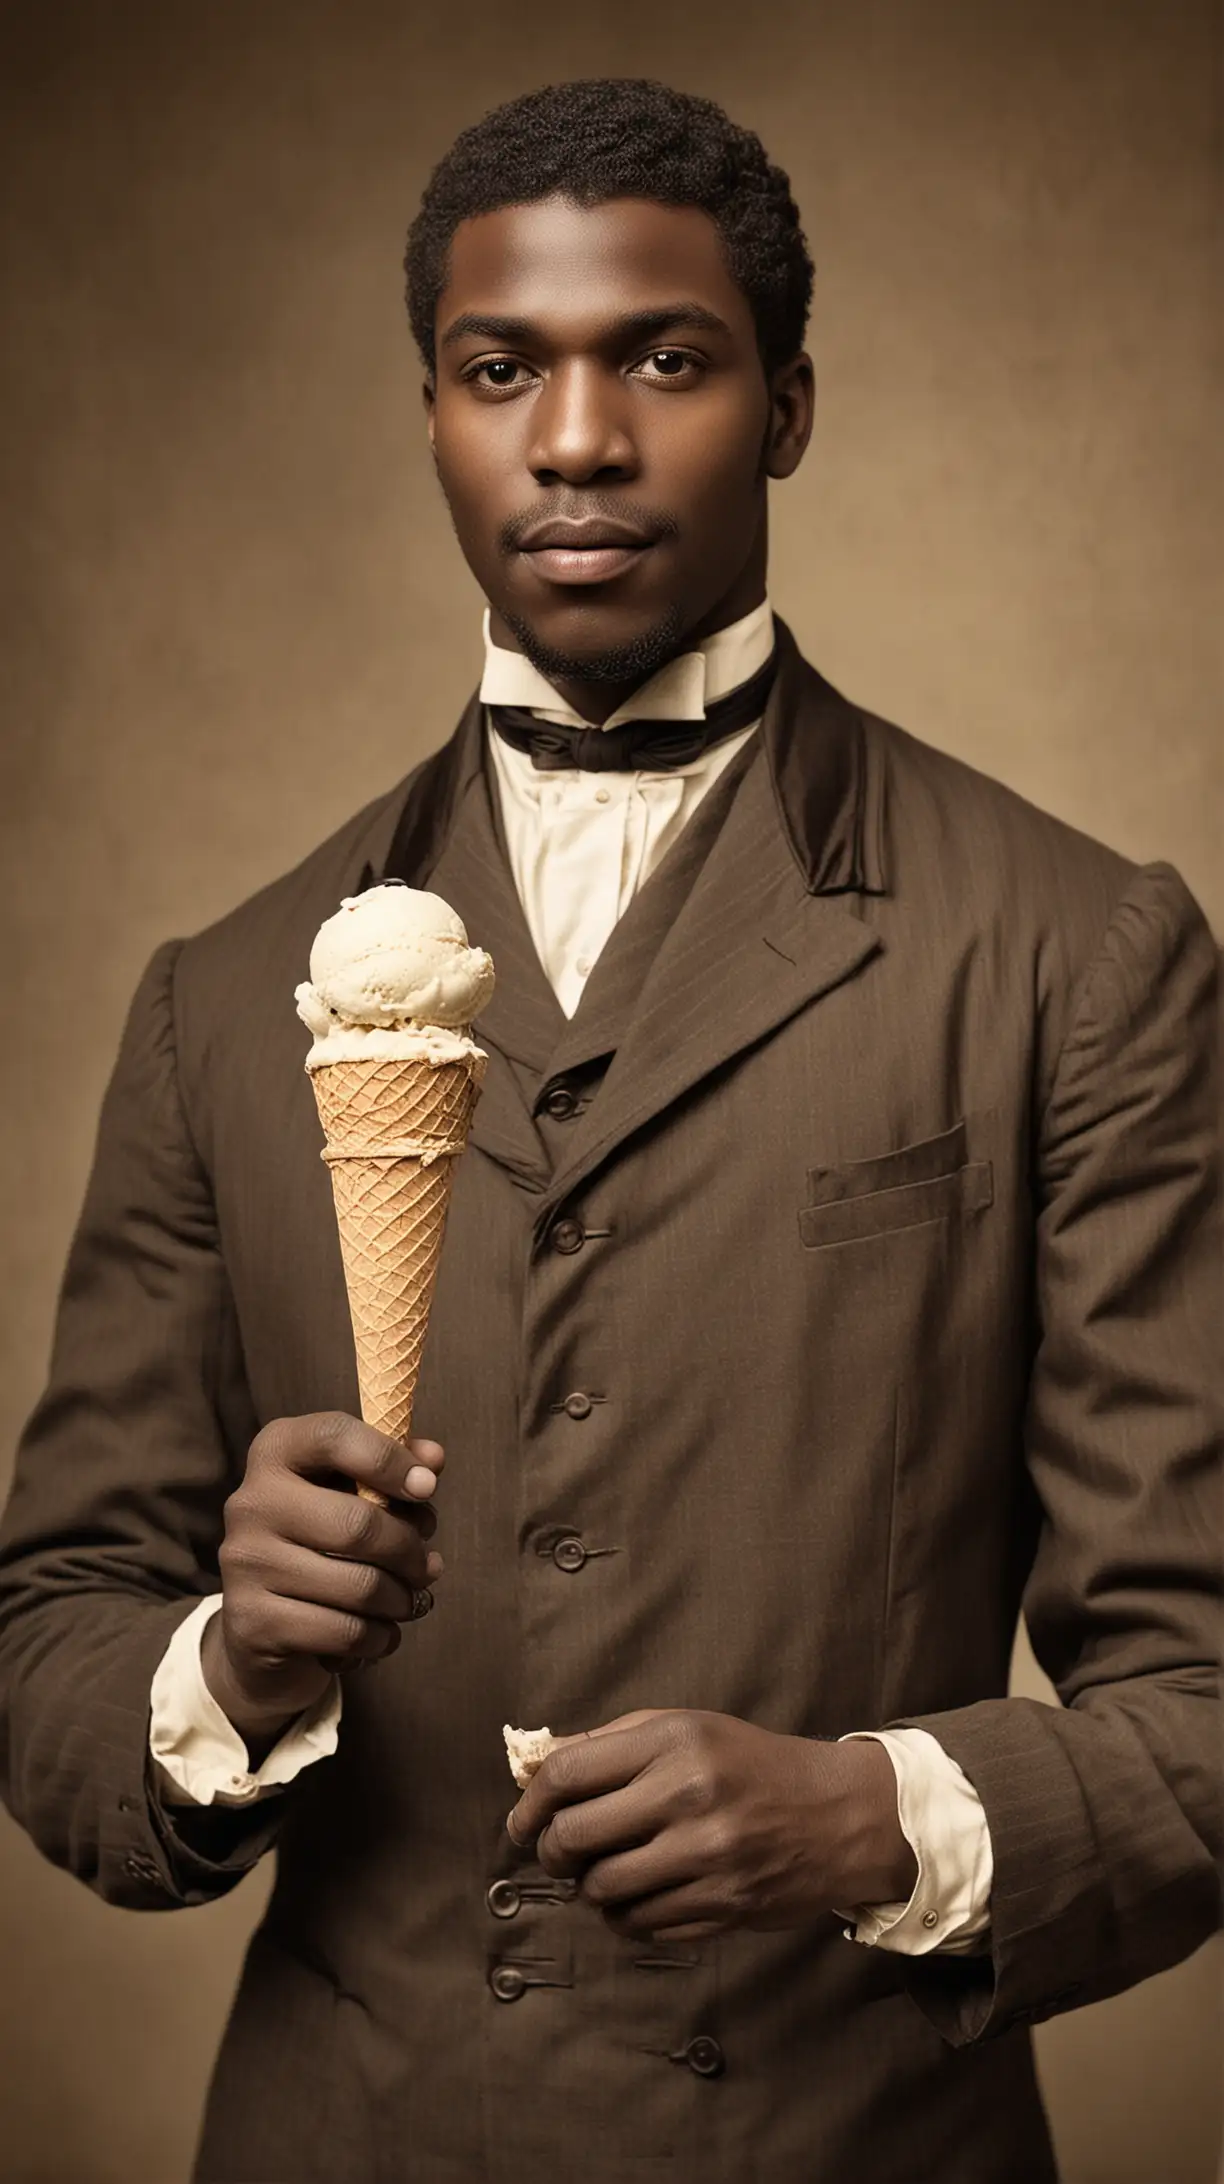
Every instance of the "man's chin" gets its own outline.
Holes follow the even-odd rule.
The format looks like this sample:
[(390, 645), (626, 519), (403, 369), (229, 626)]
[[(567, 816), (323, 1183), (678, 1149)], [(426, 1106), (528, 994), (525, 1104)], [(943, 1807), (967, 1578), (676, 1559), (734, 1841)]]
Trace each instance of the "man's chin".
[(564, 647), (548, 641), (532, 623), (503, 606), (500, 613), (529, 661), (551, 683), (577, 682), (634, 686), (644, 682), (683, 649), (684, 625), (681, 609), (673, 604), (658, 620), (638, 631), (630, 632), (614, 644), (600, 643), (594, 634), (589, 645), (572, 641)]

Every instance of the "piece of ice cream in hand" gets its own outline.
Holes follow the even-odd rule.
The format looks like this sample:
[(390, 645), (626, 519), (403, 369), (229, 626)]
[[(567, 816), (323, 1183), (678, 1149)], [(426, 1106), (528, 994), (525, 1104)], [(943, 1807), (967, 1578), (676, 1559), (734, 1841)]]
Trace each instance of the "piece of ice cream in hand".
[(507, 1724), (502, 1727), (510, 1769), (518, 1789), (525, 1789), (546, 1759), (562, 1740), (553, 1736), (547, 1727), (535, 1730), (523, 1730)]
[[(297, 1012), (314, 1037), (306, 1062), (324, 1132), (356, 1352), (362, 1418), (392, 1438), (408, 1442), (412, 1408), (457, 1161), (464, 1147), (487, 1057), (471, 1036), (471, 1025), (494, 991), (494, 967), (485, 951), (470, 947), (461, 919), (440, 897), (389, 881), (348, 899), (320, 927), (310, 953), (310, 979), (296, 988)], [(372, 1489), (361, 1489), (367, 1499), (383, 1501)]]

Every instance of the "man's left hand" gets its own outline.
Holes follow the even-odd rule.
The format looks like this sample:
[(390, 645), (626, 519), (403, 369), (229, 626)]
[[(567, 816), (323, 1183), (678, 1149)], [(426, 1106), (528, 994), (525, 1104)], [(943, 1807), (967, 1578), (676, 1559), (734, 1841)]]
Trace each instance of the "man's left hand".
[(872, 1741), (835, 1743), (770, 1732), (725, 1714), (679, 1710), (635, 1712), (560, 1745), (545, 1761), (508, 1818), (508, 1831), (520, 1848), (535, 1844), (541, 1866), (553, 1877), (579, 1879), (582, 1895), (624, 1935), (696, 1940), (733, 1927), (767, 1930), (801, 1926), (839, 1908), (909, 1899), (917, 1863), (898, 1821), (895, 1776), (885, 1748)]

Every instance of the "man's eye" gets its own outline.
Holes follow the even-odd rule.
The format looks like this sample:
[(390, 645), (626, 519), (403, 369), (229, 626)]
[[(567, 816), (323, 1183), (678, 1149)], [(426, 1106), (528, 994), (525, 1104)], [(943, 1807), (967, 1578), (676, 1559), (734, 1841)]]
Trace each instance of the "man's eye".
[(468, 375), (469, 379), (478, 384), (484, 384), (498, 388), (508, 388), (517, 384), (517, 376), (523, 368), (516, 360), (503, 358), (487, 360), (476, 365)]
[(672, 349), (662, 349), (651, 353), (644, 361), (653, 368), (652, 375), (670, 379), (678, 378), (696, 368), (697, 360), (686, 352)]

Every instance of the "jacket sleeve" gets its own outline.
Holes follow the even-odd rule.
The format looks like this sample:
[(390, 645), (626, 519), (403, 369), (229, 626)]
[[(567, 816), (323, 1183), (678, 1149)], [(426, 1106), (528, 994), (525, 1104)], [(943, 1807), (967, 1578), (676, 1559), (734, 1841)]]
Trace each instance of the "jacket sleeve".
[(1115, 910), (1099, 951), (1082, 979), (1036, 1148), (1036, 1346), (1025, 1429), (1027, 1462), (1042, 1508), (1042, 1528), (1023, 1603), (1034, 1652), (1062, 1699), (1062, 1708), (1020, 1698), (991, 1700), (918, 1720), (961, 1766), (981, 1797), (994, 1851), (989, 1957), (919, 1960), (905, 1968), (911, 1993), (945, 2036), (956, 2045), (1113, 1994), (1185, 1957), (1218, 1925), (1222, 1747), (1217, 1703), (1221, 1532), (1218, 1384), (1220, 1300), (1215, 1148), (1216, 950), (1201, 914), (1174, 871), (1156, 865), (1141, 872)]
[(102, 1112), (95, 1160), (63, 1284), (48, 1385), (25, 1433), (0, 1538), (0, 1789), (12, 1813), (44, 1853), (113, 1902), (148, 1909), (204, 1902), (230, 1888), (275, 1838), (277, 1815), (266, 1805), (249, 1814), (206, 1816), (182, 1827), (160, 1803), (148, 1751), (152, 1679), (174, 1630), (203, 1594), (217, 1590), (224, 1499), (241, 1474), (255, 1426), (207, 1176), (192, 1146), (177, 1079), (173, 992), (180, 942), (157, 952), (136, 994)]

